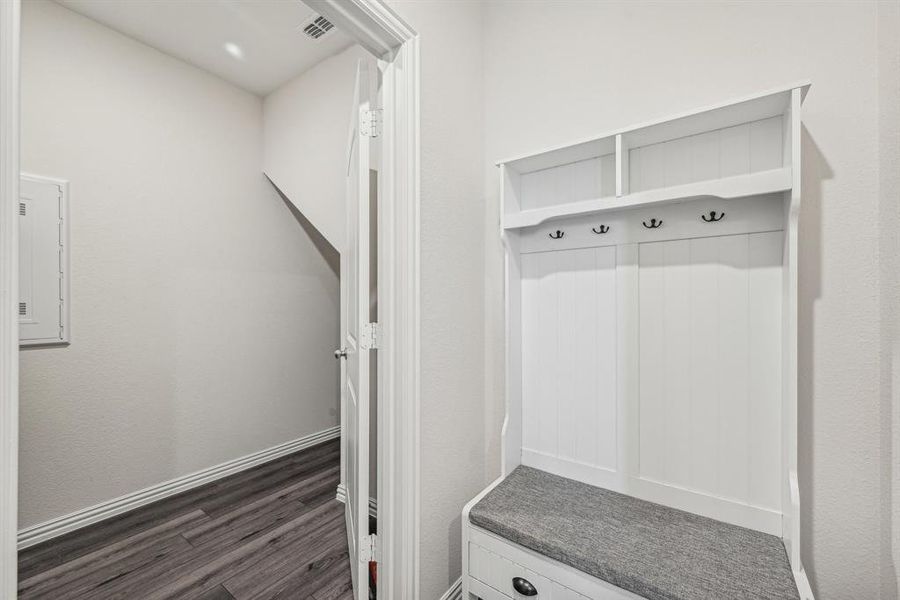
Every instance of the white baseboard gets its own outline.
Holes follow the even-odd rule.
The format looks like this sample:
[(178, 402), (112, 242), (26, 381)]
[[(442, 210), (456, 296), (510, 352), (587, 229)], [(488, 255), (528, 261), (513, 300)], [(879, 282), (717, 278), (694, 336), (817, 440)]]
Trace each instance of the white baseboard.
[(461, 578), (454, 582), (448, 590), (441, 596), (440, 600), (462, 600), (462, 587)]
[(18, 532), (18, 550), (26, 548), (112, 517), (259, 465), (329, 440), (340, 438), (340, 425), (332, 428), (306, 436), (239, 458), (180, 477), (38, 524), (23, 529)]

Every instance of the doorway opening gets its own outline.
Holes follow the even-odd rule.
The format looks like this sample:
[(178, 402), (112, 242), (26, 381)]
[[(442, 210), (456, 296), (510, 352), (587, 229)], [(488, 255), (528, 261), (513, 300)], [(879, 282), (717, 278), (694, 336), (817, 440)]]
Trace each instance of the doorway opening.
[[(389, 200), (386, 209), (375, 213), (374, 232), (388, 232), (377, 241), (374, 266), (370, 271), (380, 277), (386, 275), (386, 285), (376, 287), (376, 297), (384, 291), (385, 299), (380, 298), (375, 316), (383, 317), (381, 322), (374, 321), (367, 302), (360, 303), (366, 310), (357, 314), (366, 318), (356, 324), (363, 327), (358, 329), (355, 338), (359, 344), (364, 344), (367, 350), (378, 350), (379, 358), (373, 362), (377, 374), (370, 382), (360, 378), (356, 386), (365, 387), (368, 383), (380, 390), (391, 389), (391, 404), (379, 408), (375, 417), (360, 408), (357, 426), (368, 423), (378, 424), (376, 432), (380, 441), (371, 451), (367, 444), (359, 444), (360, 436), (350, 437), (344, 429), (345, 451), (343, 457), (349, 463), (349, 447), (355, 441), (357, 450), (368, 455), (370, 452), (379, 458), (373, 464), (387, 466), (383, 475), (379, 472), (377, 488), (388, 490), (383, 494), (378, 494), (378, 504), (371, 503), (386, 530), (383, 542), (365, 547), (365, 540), (355, 534), (347, 538), (347, 546), (354, 547), (358, 562), (363, 562), (359, 557), (384, 559), (379, 573), (379, 585), (387, 594), (396, 589), (397, 594), (382, 597), (410, 597), (405, 590), (413, 590), (414, 578), (398, 577), (400, 573), (410, 573), (409, 565), (415, 565), (416, 539), (416, 519), (415, 495), (406, 493), (409, 483), (415, 481), (415, 462), (397, 449), (407, 449), (415, 442), (415, 369), (417, 365), (417, 333), (415, 329), (417, 264), (414, 254), (417, 223), (410, 217), (415, 215), (415, 203), (417, 202), (416, 149), (415, 148), (416, 105), (414, 104), (416, 73), (416, 34), (378, 2), (310, 3), (321, 9), (300, 31), (313, 34), (312, 39), (327, 35), (327, 23), (337, 24), (340, 31), (343, 25), (348, 37), (379, 58), (376, 69), (381, 73), (385, 86), (384, 108), (373, 108), (372, 103), (363, 114), (364, 119), (356, 124), (358, 131), (366, 127), (383, 127), (384, 151), (374, 153), (376, 157), (383, 155), (384, 173), (372, 179), (376, 189), (381, 186), (381, 196)], [(216, 455), (209, 435), (196, 425), (197, 420), (242, 421), (246, 429), (261, 437), (262, 425), (271, 425), (274, 422), (286, 427), (288, 419), (278, 417), (277, 408), (259, 408), (255, 412), (244, 405), (230, 412), (228, 402), (205, 408), (185, 408), (175, 402), (183, 395), (184, 397), (204, 396), (203, 385), (190, 383), (191, 377), (203, 378), (203, 368), (196, 368), (203, 361), (191, 360), (191, 352), (204, 351), (220, 360), (233, 359), (233, 345), (216, 343), (214, 337), (194, 336), (191, 344), (176, 336), (176, 344), (166, 346), (165, 329), (184, 323), (203, 334), (203, 326), (216, 319), (209, 317), (205, 324), (202, 318), (213, 314), (217, 308), (233, 308), (242, 305), (237, 300), (230, 304), (221, 297), (235, 288), (244, 288), (243, 292), (259, 292), (266, 286), (233, 278), (215, 278), (228, 272), (226, 267), (217, 271), (202, 266), (203, 259), (220, 259), (220, 265), (238, 264), (245, 272), (257, 273), (248, 264), (267, 264), (270, 255), (253, 260), (252, 251), (231, 258), (209, 252), (210, 248), (231, 248), (229, 243), (240, 246), (241, 232), (254, 226), (253, 218), (273, 220), (273, 207), (266, 208), (267, 214), (246, 217), (259, 208), (259, 204), (248, 206), (249, 210), (231, 207), (226, 201), (207, 208), (206, 213), (212, 216), (207, 224), (214, 229), (219, 223), (216, 218), (229, 218), (236, 222), (231, 230), (220, 227), (209, 234), (229, 239), (216, 245), (200, 236), (193, 240), (178, 239), (169, 246), (176, 246), (174, 254), (183, 257), (188, 267), (175, 284), (165, 282), (166, 260), (154, 262), (148, 259), (146, 268), (131, 270), (141, 274), (134, 276), (131, 272), (119, 279), (121, 286), (107, 285), (105, 302), (89, 304), (97, 312), (78, 320), (78, 293), (90, 287), (82, 279), (80, 288), (77, 284), (86, 272), (79, 257), (64, 271), (60, 270), (60, 279), (77, 283), (69, 297), (60, 299), (76, 309), (62, 327), (65, 340), (61, 336), (59, 345), (37, 346), (31, 351), (34, 362), (40, 362), (40, 352), (46, 351), (45, 357), (55, 353), (57, 356), (76, 347), (82, 340), (87, 343), (91, 335), (102, 329), (104, 317), (107, 324), (118, 324), (126, 320), (132, 331), (127, 332), (126, 342), (106, 343), (103, 350), (117, 349), (126, 351), (134, 347), (150, 348), (145, 362), (149, 372), (151, 367), (165, 367), (168, 359), (185, 368), (175, 368), (176, 376), (168, 378), (145, 374), (143, 378), (116, 377), (122, 374), (111, 368), (106, 383), (110, 388), (116, 381), (125, 381), (132, 385), (119, 396), (128, 400), (161, 382), (176, 392), (167, 396), (167, 389), (156, 389), (156, 398), (174, 398), (169, 405), (171, 422), (160, 425), (174, 427), (175, 436), (159, 435), (161, 444), (147, 455), (164, 460), (144, 460), (135, 477), (125, 484), (133, 487), (145, 474), (160, 479), (166, 468), (189, 470), (192, 459), (208, 465)], [(114, 506), (105, 500), (34, 524), (32, 537), (21, 536), (14, 498), (5, 498), (12, 510), (6, 512), (0, 529), (4, 541), (3, 584), (5, 595), (16, 589), (15, 565), (6, 559), (15, 556), (15, 544), (21, 543), (23, 550), (30, 545), (47, 542), (101, 521), (104, 516), (124, 515), (131, 509), (143, 507), (157, 500), (176, 497), (178, 494), (212, 484), (224, 476), (247, 472), (248, 467), (263, 465), (277, 455), (288, 456), (290, 451), (314, 445), (334, 434), (318, 432), (318, 436), (307, 436), (306, 444), (278, 444), (114, 497)], [(94, 269), (104, 266), (104, 262), (119, 262), (120, 271), (126, 271), (129, 264), (134, 265), (134, 251), (126, 242), (130, 239), (137, 247), (143, 241), (147, 247), (158, 241), (158, 225), (183, 228), (191, 219), (185, 213), (190, 208), (190, 199), (204, 196), (208, 191), (203, 186), (220, 190), (220, 195), (235, 191), (235, 186), (225, 180), (239, 170), (213, 165), (213, 170), (218, 169), (222, 176), (206, 176), (187, 160), (178, 161), (176, 153), (156, 152), (156, 163), (166, 170), (165, 178), (185, 179), (189, 200), (170, 202), (173, 198), (167, 194), (142, 192), (137, 185), (133, 194), (119, 196), (123, 201), (117, 204), (108, 202), (84, 218), (86, 212), (68, 220), (65, 226), (80, 225), (80, 223), (106, 223), (108, 226), (128, 207), (127, 199), (133, 196), (144, 204), (136, 203), (142, 211), (134, 218), (132, 226), (110, 225), (97, 238), (118, 242), (124, 251), (117, 255), (101, 251), (104, 246), (100, 243), (92, 256), (74, 241), (90, 239), (82, 232), (68, 239), (71, 249), (81, 250), (81, 256), (89, 256)], [(8, 144), (7, 141), (16, 141), (19, 129), (18, 80), (15, 76), (19, 69), (20, 1), (6, 3), (0, 12), (0, 28), (12, 44), (4, 44), (0, 61), (0, 94), (4, 100), (2, 116), (4, 144), (0, 185), (3, 185), (4, 210), (13, 207), (6, 194), (11, 191), (11, 197), (17, 200), (20, 166), (42, 152), (31, 154), (23, 142), (23, 152), (19, 152), (18, 143)], [(82, 111), (82, 116), (97, 118), (103, 116), (113, 125), (133, 136), (133, 144), (109, 144), (107, 148), (100, 148), (107, 164), (112, 164), (116, 157), (111, 148), (118, 148), (120, 154), (128, 156), (121, 149), (143, 145), (145, 147), (158, 140), (152, 135), (157, 133), (163, 141), (174, 139), (203, 119), (203, 110), (189, 116), (158, 114), (152, 106), (142, 113), (107, 111), (102, 116), (103, 103), (91, 103), (90, 109)], [(2, 357), (3, 396), (0, 403), (4, 416), (11, 415), (12, 421), (4, 420), (4, 437), (13, 443), (3, 445), (2, 468), (4, 483), (11, 482), (4, 489), (18, 490), (16, 478), (22, 466), (16, 456), (15, 414), (19, 405), (17, 357), (14, 353)], [(197, 143), (192, 149), (195, 156), (214, 164), (214, 154), (232, 151), (235, 147), (244, 145), (238, 137), (243, 131), (236, 119), (227, 120), (222, 139), (216, 143), (218, 128), (210, 128), (209, 135), (184, 135)], [(140, 456), (140, 429), (153, 421), (152, 411), (140, 412), (152, 403), (131, 402), (132, 413), (119, 421), (122, 431), (115, 432), (127, 442), (116, 447), (121, 450), (121, 455), (109, 454), (112, 458), (133, 459)], [(124, 71), (111, 69), (107, 73), (128, 73), (135, 84), (132, 90), (120, 90), (122, 100), (139, 101), (138, 95), (128, 95), (141, 91), (141, 83), (149, 79), (161, 85), (163, 68), (145, 68)], [(156, 309), (159, 305), (172, 307), (171, 299), (152, 301), (152, 294), (161, 290), (176, 296), (180, 294), (186, 316), (180, 319), (153, 318), (153, 311), (140, 311), (141, 305)], [(4, 273), (12, 284), (1, 288), (4, 302), (17, 298), (18, 276), (20, 275), (17, 252), (4, 253)], [(80, 191), (72, 184), (69, 199), (74, 204), (80, 192), (98, 190), (81, 198), (94, 199), (114, 187), (110, 181), (94, 174), (92, 179), (75, 175), (67, 182), (74, 183), (76, 178), (91, 182), (94, 188), (82, 183)], [(368, 537), (369, 504), (368, 494), (356, 500), (360, 486), (345, 498), (348, 510), (365, 509), (364, 516), (353, 519), (356, 530)], [(247, 352), (245, 363), (229, 370), (238, 373), (251, 367), (267, 367), (283, 354), (266, 347), (262, 352)], [(245, 42), (229, 40), (220, 44), (219, 51), (239, 63), (254, 58)], [(256, 333), (265, 339), (268, 332), (280, 333), (277, 327), (267, 330), (262, 324), (272, 313), (284, 315), (284, 311), (271, 310), (272, 302), (261, 301), (255, 307)], [(8, 218), (13, 211), (5, 211), (1, 240), (4, 249), (16, 248), (18, 223)], [(79, 10), (87, 11), (91, 5), (103, 4), (82, 0), (60, 1), (50, 9), (79, 13)], [(81, 153), (82, 166), (77, 161), (60, 161), (60, 169), (45, 167), (35, 170), (45, 175), (73, 169), (72, 165), (86, 167), (91, 153)], [(195, 441), (202, 455), (198, 458), (187, 451), (163, 447), (166, 439), (178, 442)], [(94, 357), (94, 360), (80, 358), (81, 365), (103, 365), (113, 367), (117, 358), (116, 353)], [(158, 52), (160, 49), (139, 39), (133, 32), (115, 31), (120, 37), (115, 41), (123, 46), (136, 41)], [(128, 129), (136, 124), (147, 124), (154, 116), (166, 121), (163, 126), (145, 133)], [(18, 323), (4, 322), (0, 331), (5, 340), (16, 343)], [(314, 228), (329, 242), (326, 213), (316, 215)], [(270, 176), (268, 182), (260, 182), (271, 187), (270, 192), (279, 193), (293, 203), (293, 197)], [(247, 184), (247, 190), (239, 190), (240, 201), (246, 202), (261, 187)], [(244, 341), (232, 315), (218, 319), (232, 327), (235, 338)], [(181, 59), (171, 48), (163, 48), (164, 56), (155, 56), (163, 61), (176, 61)], [(354, 596), (360, 598), (368, 597), (367, 587), (357, 580)], [(368, 482), (368, 469), (357, 459), (355, 465), (360, 478)], [(181, 92), (187, 90), (193, 93), (207, 85), (191, 83), (180, 84)], [(129, 292), (123, 285), (145, 284), (144, 293)], [(93, 434), (92, 441), (97, 445), (116, 440)], [(80, 14), (91, 22), (90, 27), (106, 26), (98, 18)], [(131, 172), (131, 179), (146, 184), (160, 178), (146, 176), (143, 180)], [(113, 312), (131, 307), (125, 311), (129, 319), (114, 319)], [(278, 240), (272, 239), (258, 243), (272, 251)], [(252, 377), (252, 380), (268, 384), (278, 377)], [(383, 120), (372, 123), (371, 116), (378, 110), (384, 113)], [(225, 84), (231, 83), (227, 75), (210, 68)], [(31, 126), (22, 128), (26, 135), (41, 130)], [(36, 391), (29, 381), (23, 389), (24, 394)], [(90, 462), (82, 458), (77, 466), (86, 470)], [(102, 72), (93, 82), (97, 88), (103, 83)], [(79, 337), (79, 326), (88, 325), (84, 330), (87, 339)], [(157, 249), (162, 259), (172, 248)], [(199, 141), (212, 141), (208, 150), (199, 145)], [(66, 43), (58, 39), (42, 40), (42, 43)], [(195, 419), (195, 425), (184, 426), (183, 420)], [(313, 223), (312, 214), (302, 211), (308, 222)], [(368, 564), (359, 572), (368, 579)], [(222, 384), (220, 396), (232, 391)], [(371, 177), (368, 169), (359, 171), (368, 180)], [(147, 334), (138, 333), (143, 325), (149, 325)], [(97, 397), (108, 389), (96, 386)], [(87, 145), (90, 136), (76, 136)], [(77, 209), (82, 212), (89, 205), (84, 201)], [(191, 19), (172, 20), (180, 26)], [(368, 209), (358, 214), (370, 220)], [(145, 26), (148, 19), (131, 19)], [(357, 261), (357, 265), (365, 264), (369, 256)], [(167, 105), (163, 100), (155, 107), (159, 109)], [(243, 100), (232, 98), (234, 104), (241, 105)], [(371, 283), (358, 289), (368, 292)], [(58, 421), (67, 421), (63, 410)], [(245, 86), (257, 85), (258, 82), (243, 82)], [(210, 85), (219, 87), (224, 83), (218, 81)], [(186, 70), (181, 68), (181, 76), (186, 79)], [(189, 70), (198, 66), (187, 62)], [(315, 241), (308, 241), (308, 245), (316, 247)], [(159, 591), (160, 597), (165, 597), (166, 591)], [(151, 198), (157, 197), (155, 209)], [(209, 103), (208, 108), (216, 107), (216, 103)], [(53, 369), (53, 361), (45, 359)], [(214, 380), (207, 372), (206, 380)], [(390, 252), (381, 252), (384, 245)], [(25, 11), (31, 11), (30, 1)], [(65, 221), (61, 212), (58, 220)], [(347, 494), (346, 479), (343, 487)], [(108, 171), (117, 175), (114, 168)], [(68, 34), (72, 31), (61, 27)], [(158, 95), (165, 101), (165, 94)], [(110, 342), (112, 334), (105, 341)], [(391, 516), (398, 515), (396, 521)]]

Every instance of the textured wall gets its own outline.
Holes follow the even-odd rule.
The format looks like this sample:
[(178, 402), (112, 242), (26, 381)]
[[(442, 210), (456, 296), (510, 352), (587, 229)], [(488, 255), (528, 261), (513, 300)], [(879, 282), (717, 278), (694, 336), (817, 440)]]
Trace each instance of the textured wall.
[(881, 407), (881, 504), (882, 598), (897, 598), (900, 580), (897, 568), (900, 563), (900, 1), (879, 3), (879, 26), (878, 33), (879, 55), (879, 184), (880, 207), (879, 214), (881, 244), (881, 312), (882, 316)]
[(262, 174), (262, 101), (255, 96), (47, 1), (24, 2), (22, 49), (22, 165), (24, 170), (71, 181), (72, 341), (70, 348), (28, 349), (21, 354), (20, 525), (26, 526), (338, 424), (338, 368), (330, 353), (338, 342), (338, 283), (333, 250), (292, 213)]
[[(881, 577), (893, 569), (882, 551), (885, 526), (890, 532), (889, 508), (884, 508), (882, 465), (891, 446), (881, 427), (881, 341), (879, 287), (879, 125), (879, 93), (878, 8), (875, 2), (814, 2), (746, 3), (732, 2), (491, 2), (485, 4), (485, 161), (560, 144), (631, 123), (640, 122), (810, 77), (814, 84), (804, 107), (800, 298), (800, 451), (803, 557), (819, 599), (879, 598)], [(486, 279), (487, 365), (488, 414), (487, 419), (488, 476), (499, 471), (499, 433), (503, 414), (501, 250), (496, 236), (498, 180), (495, 169), (485, 170), (488, 227)], [(882, 114), (896, 115), (897, 105), (881, 106)], [(896, 35), (895, 27), (881, 33)]]

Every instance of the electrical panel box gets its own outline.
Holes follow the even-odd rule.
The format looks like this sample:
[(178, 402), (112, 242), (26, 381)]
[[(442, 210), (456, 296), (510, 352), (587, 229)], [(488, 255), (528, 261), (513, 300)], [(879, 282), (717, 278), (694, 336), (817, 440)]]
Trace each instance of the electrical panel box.
[(68, 185), (66, 181), (44, 177), (23, 174), (20, 183), (19, 218), (19, 338), (21, 346), (60, 344), (69, 343), (68, 242), (68, 228), (67, 207)]

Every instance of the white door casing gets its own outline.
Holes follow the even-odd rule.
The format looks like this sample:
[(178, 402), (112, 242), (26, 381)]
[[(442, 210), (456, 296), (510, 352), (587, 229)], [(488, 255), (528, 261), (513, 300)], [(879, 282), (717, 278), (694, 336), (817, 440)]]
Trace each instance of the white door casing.
[(368, 562), (373, 559), (368, 528), (369, 470), (369, 384), (370, 352), (373, 346), (373, 326), (369, 323), (370, 305), (370, 229), (369, 164), (370, 154), (368, 129), (363, 126), (370, 114), (371, 100), (370, 84), (374, 75), (364, 61), (360, 61), (357, 73), (348, 145), (346, 190), (347, 214), (346, 244), (341, 256), (341, 328), (343, 365), (341, 370), (342, 436), (342, 479), (346, 491), (345, 518), (355, 599), (364, 600), (368, 599)]

